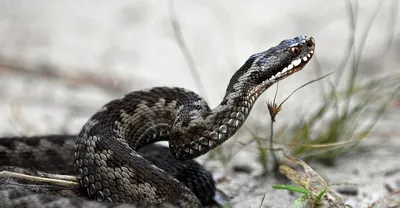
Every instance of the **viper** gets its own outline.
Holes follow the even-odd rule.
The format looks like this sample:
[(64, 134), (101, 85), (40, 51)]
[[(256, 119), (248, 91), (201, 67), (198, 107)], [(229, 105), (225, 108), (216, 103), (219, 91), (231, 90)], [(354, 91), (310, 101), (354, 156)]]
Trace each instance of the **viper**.
[[(137, 204), (132, 206), (149, 205), (180, 207), (202, 207), (210, 202), (215, 193), (215, 185), (210, 173), (192, 159), (204, 154), (225, 142), (236, 133), (245, 121), (258, 97), (272, 85), (302, 69), (313, 56), (315, 48), (314, 38), (307, 36), (301, 36), (284, 40), (277, 45), (267, 50), (250, 56), (241, 68), (237, 70), (231, 78), (221, 103), (212, 110), (204, 99), (194, 92), (183, 88), (171, 87), (158, 87), (129, 93), (106, 104), (88, 120), (76, 137), (49, 136), (30, 138), (0, 138), (1, 166), (10, 165), (18, 166), (23, 164), (32, 166), (35, 162), (12, 164), (10, 157), (16, 158), (29, 148), (21, 149), (15, 141), (40, 144), (40, 138), (56, 141), (64, 146), (68, 139), (74, 138), (75, 144), (70, 149), (71, 157), (61, 156), (67, 157), (82, 189), (88, 198), (107, 203), (98, 204), (98, 206), (115, 206), (115, 204)], [(6, 205), (12, 207), (27, 203), (26, 199), (35, 199), (36, 204), (50, 207), (56, 205), (63, 207), (81, 207), (96, 204), (82, 199), (59, 197), (46, 194), (40, 194), (12, 188), (3, 185), (0, 191), (0, 196)], [(169, 149), (150, 145), (159, 141), (169, 141)], [(49, 166), (60, 166), (61, 169), (67, 166), (51, 158)], [(25, 157), (26, 160), (35, 160), (35, 155), (45, 153), (36, 149), (30, 158)], [(43, 156), (37, 160), (45, 160)], [(11, 150), (4, 153), (4, 149)], [(64, 150), (57, 150), (62, 154)]]

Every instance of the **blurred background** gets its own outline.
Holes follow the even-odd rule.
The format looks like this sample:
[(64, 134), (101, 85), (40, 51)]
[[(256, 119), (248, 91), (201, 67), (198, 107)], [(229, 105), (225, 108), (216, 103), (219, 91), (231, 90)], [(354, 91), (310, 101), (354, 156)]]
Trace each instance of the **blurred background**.
[[(327, 78), (304, 87), (286, 101), (276, 119), (274, 140), (279, 147), (289, 148), (287, 152), (304, 159), (314, 159), (314, 168), (330, 182), (353, 184), (352, 189), (358, 192), (354, 195), (342, 195), (345, 202), (355, 207), (368, 206), (390, 192), (386, 186), (399, 191), (400, 183), (400, 166), (398, 162), (400, 146), (398, 124), (400, 117), (400, 67), (400, 36), (398, 14), (399, 5), (398, 0), (328, 1), (306, 0), (300, 1), (269, 1), (264, 0), (242, 1), (201, 1), (183, 0), (175, 1), (143, 0), (103, 2), (86, 0), (82, 1), (42, 0), (30, 1), (0, 0), (0, 135), (40, 135), (54, 133), (77, 134), (85, 121), (105, 103), (128, 92), (155, 86), (176, 86), (188, 88), (205, 97), (212, 108), (221, 101), (230, 77), (252, 54), (268, 49), (283, 40), (301, 35), (312, 35), (316, 42), (316, 56), (302, 71), (280, 82), (276, 102), (280, 103), (294, 90), (307, 82), (332, 72)], [(256, 177), (267, 170), (271, 163), (259, 158), (269, 146), (271, 120), (266, 103), (273, 100), (277, 86), (275, 85), (260, 98), (241, 132), (227, 145), (229, 151), (222, 149), (212, 155), (200, 159), (217, 177), (228, 177), (227, 181), (217, 185), (225, 194), (232, 196), (231, 203), (234, 207), (254, 207), (259, 205), (264, 194), (266, 198), (262, 207), (290, 207), (296, 197), (285, 192), (272, 190), (271, 185), (283, 182), (270, 175), (262, 179)], [(335, 148), (316, 152), (312, 149), (298, 149), (291, 147), (306, 143), (305, 139), (326, 143)], [(321, 153), (329, 153), (317, 158), (310, 158)], [(318, 123), (308, 123), (314, 118), (318, 119)], [(247, 171), (234, 171), (244, 166)], [(305, 127), (310, 127), (310, 132), (304, 133)], [(323, 116), (315, 115), (322, 110)], [(339, 130), (332, 135), (331, 129)], [(337, 145), (343, 141), (347, 146)]]

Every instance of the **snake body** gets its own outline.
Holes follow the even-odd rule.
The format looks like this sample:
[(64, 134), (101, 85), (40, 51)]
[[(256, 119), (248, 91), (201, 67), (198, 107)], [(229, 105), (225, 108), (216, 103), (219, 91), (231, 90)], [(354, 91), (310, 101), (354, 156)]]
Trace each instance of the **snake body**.
[[(215, 186), (208, 172), (190, 168), (180, 180), (196, 175), (185, 183), (180, 182), (175, 175), (160, 167), (157, 162), (166, 157), (172, 158), (171, 163), (165, 166), (173, 166), (179, 163), (185, 173), (185, 167), (192, 167), (179, 162), (190, 160), (206, 153), (224, 142), (234, 135), (245, 121), (258, 97), (268, 88), (275, 83), (302, 69), (313, 56), (315, 44), (313, 38), (309, 36), (301, 36), (285, 40), (266, 51), (252, 55), (238, 71), (231, 78), (222, 102), (212, 110), (205, 100), (195, 93), (187, 89), (168, 87), (158, 87), (145, 90), (132, 92), (105, 105), (85, 123), (76, 140), (74, 150), (74, 170), (81, 186), (90, 198), (115, 203), (150, 204), (168, 204), (179, 207), (202, 207), (214, 195)], [(169, 141), (169, 150), (158, 154), (159, 159), (153, 160), (143, 157), (138, 151), (144, 147), (158, 141)], [(205, 199), (198, 197), (205, 194)]]

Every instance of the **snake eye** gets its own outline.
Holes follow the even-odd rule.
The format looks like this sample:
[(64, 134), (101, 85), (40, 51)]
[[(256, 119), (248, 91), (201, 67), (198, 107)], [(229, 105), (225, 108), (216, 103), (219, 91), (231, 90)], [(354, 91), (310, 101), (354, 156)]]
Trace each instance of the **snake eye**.
[(290, 48), (290, 53), (294, 56), (298, 56), (301, 52), (301, 51), (300, 47), (296, 46)]

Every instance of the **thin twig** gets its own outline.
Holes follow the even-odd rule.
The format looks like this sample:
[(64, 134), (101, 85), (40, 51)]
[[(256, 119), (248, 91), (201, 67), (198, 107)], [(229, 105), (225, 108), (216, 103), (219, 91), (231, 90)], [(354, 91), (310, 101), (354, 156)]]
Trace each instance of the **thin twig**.
[[(382, 6), (384, 1), (379, 1), (378, 5), (375, 10), (372, 16), (364, 30), (362, 34), (359, 46), (358, 51), (357, 50), (356, 45), (354, 45), (354, 59), (351, 68), (351, 70), (348, 82), (347, 91), (347, 95), (350, 96), (354, 91), (357, 76), (360, 69), (360, 65), (364, 48), (366, 44), (366, 41), (370, 33), (373, 23), (375, 20)], [(349, 111), (351, 104), (352, 99), (347, 99), (344, 109), (345, 116), (350, 113)]]
[(366, 41), (369, 35), (374, 21), (375, 21), (378, 14), (382, 6), (384, 1), (376, 1), (379, 2), (378, 4), (379, 5), (374, 8), (376, 8), (367, 25), (362, 33), (363, 34), (360, 41), (360, 45), (358, 51), (358, 53), (355, 53), (359, 56), (356, 56), (356, 61), (355, 66), (358, 70), (361, 60), (365, 45), (366, 45)]
[(265, 197), (266, 194), (264, 193), (263, 197), (260, 204), (259, 208), (261, 208), (264, 203)]
[(176, 13), (173, 0), (169, 0), (169, 10), (171, 23), (174, 34), (179, 47), (188, 65), (193, 79), (201, 95), (207, 100), (207, 96), (205, 88), (202, 82), (199, 74), (194, 60), (190, 52), (184, 39), (182, 31)]
[(397, 27), (396, 28), (398, 17), (398, 13), (399, 1), (397, 0), (393, 0), (393, 3), (391, 7), (392, 8), (392, 12), (390, 14), (388, 19), (389, 22), (387, 27), (389, 32), (384, 34), (388, 34), (386, 46), (385, 48), (388, 49), (384, 51), (381, 56), (378, 60), (382, 60), (379, 62), (381, 66), (376, 68), (383, 70), (386, 64), (387, 64), (387, 60), (389, 56), (389, 53), (391, 49), (393, 43), (394, 37), (395, 32)]
[(296, 89), (287, 97), (282, 101), (278, 108), (280, 108), (293, 94), (302, 88), (310, 84), (325, 78), (326, 77), (334, 73), (335, 72), (331, 72), (323, 76), (316, 79), (310, 81), (302, 85)]
[[(274, 151), (271, 151), (271, 155), (273, 158), (273, 163), (274, 161), (273, 168), (274, 172), (277, 172), (279, 169), (279, 163), (276, 155)], [(270, 132), (270, 136), (269, 145), (272, 150), (273, 148), (273, 144), (274, 128), (274, 120), (273, 122), (271, 118)]]
[(5, 176), (13, 178), (23, 179), (35, 182), (39, 182), (48, 183), (56, 185), (59, 185), (67, 187), (79, 187), (79, 183), (75, 182), (77, 181), (75, 176), (70, 176), (66, 177), (65, 175), (60, 175), (50, 174), (53, 176), (58, 176), (55, 178), (47, 178), (35, 176), (28, 175), (14, 172), (6, 171), (0, 171), (0, 176)]
[(339, 63), (337, 70), (336, 76), (335, 83), (332, 85), (333, 89), (332, 91), (336, 91), (336, 89), (342, 77), (342, 74), (344, 71), (348, 62), (349, 62), (350, 58), (354, 58), (351, 56), (354, 51), (356, 31), (357, 19), (356, 17), (358, 12), (358, 5), (357, 3), (354, 7), (350, 0), (346, 0), (346, 8), (347, 8), (350, 21), (349, 22), (351, 31), (347, 41), (348, 43), (345, 45), (349, 46), (344, 50), (346, 51), (343, 56), (341, 61)]
[[(271, 116), (270, 133), (269, 148), (272, 149), (273, 149), (274, 132), (274, 128), (275, 116)], [(273, 163), (273, 168), (274, 172), (277, 172), (279, 169), (279, 163), (276, 155), (274, 151), (271, 151), (271, 155), (273, 159), (274, 165)], [(278, 87), (279, 82), (278, 81), (277, 85), (272, 106), (275, 106), (277, 94), (278, 93), (279, 85)], [(279, 112), (280, 109), (279, 108), (275, 109)]]
[(278, 93), (279, 86), (279, 82), (277, 82), (276, 85), (276, 89), (273, 101), (273, 104), (275, 104), (277, 95)]
[[(322, 68), (318, 58), (317, 57), (315, 53), (314, 58), (315, 61), (314, 62), (316, 66), (315, 68), (314, 66), (316, 74), (317, 77), (321, 77), (322, 75)], [(319, 88), (321, 91), (321, 96), (323, 96), (327, 94), (326, 91), (325, 87), (324, 82), (321, 82), (320, 88)]]

